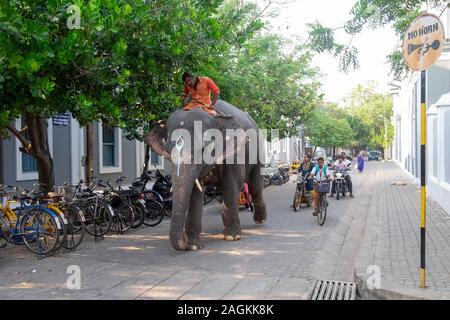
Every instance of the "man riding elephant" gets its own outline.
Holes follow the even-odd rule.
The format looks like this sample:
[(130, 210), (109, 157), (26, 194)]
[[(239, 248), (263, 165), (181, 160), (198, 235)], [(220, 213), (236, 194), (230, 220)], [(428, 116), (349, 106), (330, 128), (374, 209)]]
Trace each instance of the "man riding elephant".
[[(157, 153), (164, 156), (172, 162), (173, 207), (170, 231), (170, 240), (173, 247), (177, 250), (197, 250), (201, 248), (200, 237), (202, 229), (203, 195), (203, 187), (209, 180), (216, 181), (216, 188), (223, 193), (223, 211), (222, 215), (224, 239), (228, 241), (238, 241), (241, 237), (241, 230), (238, 203), (240, 192), (247, 181), (254, 206), (253, 218), (256, 224), (263, 224), (267, 218), (266, 208), (263, 198), (263, 178), (261, 170), (265, 158), (264, 139), (255, 121), (246, 113), (223, 101), (218, 101), (215, 108), (217, 116), (198, 108), (174, 111), (165, 124), (160, 124), (144, 137), (144, 141)], [(207, 160), (211, 154), (212, 161)], [(199, 153), (201, 159), (197, 162)]]
[[(200, 108), (212, 115), (216, 115), (215, 110), (215, 106), (219, 98), (220, 91), (218, 87), (213, 80), (207, 77), (192, 76), (190, 73), (186, 72), (182, 76), (182, 80), (184, 84), (184, 87), (182, 99), (182, 106), (184, 111)], [(211, 102), (211, 91), (214, 95), (214, 99), (213, 102)], [(190, 102), (186, 101), (186, 100), (190, 99)]]

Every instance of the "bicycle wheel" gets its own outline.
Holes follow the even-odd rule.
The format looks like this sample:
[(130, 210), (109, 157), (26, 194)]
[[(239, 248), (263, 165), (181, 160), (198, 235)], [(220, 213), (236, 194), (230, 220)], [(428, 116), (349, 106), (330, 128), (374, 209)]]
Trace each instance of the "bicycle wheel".
[(84, 238), (86, 232), (86, 228), (84, 222), (85, 218), (83, 213), (77, 205), (73, 204), (66, 204), (62, 209), (68, 222), (66, 227), (67, 233), (66, 239), (62, 241), (62, 247), (68, 250), (73, 250), (77, 248), (82, 242)]
[(326, 220), (327, 212), (327, 204), (326, 195), (322, 194), (321, 196), (320, 194), (319, 204), (319, 208), (320, 208), (319, 212), (317, 216), (318, 224), (321, 226), (323, 226)]
[(162, 222), (164, 215), (164, 210), (162, 206), (159, 203), (150, 201), (146, 203), (146, 214), (144, 220), (144, 225), (153, 227), (156, 226)]
[(122, 201), (117, 209), (116, 209), (115, 213), (116, 213), (112, 220), (112, 223), (111, 230), (117, 232), (122, 233), (129, 230), (131, 227), (135, 218), (134, 210), (132, 205), (126, 201)]
[(297, 212), (301, 209), (302, 195), (302, 191), (304, 190), (299, 190), (297, 186), (296, 190), (297, 189), (294, 196), (293, 207), (295, 212)]
[(101, 199), (89, 199), (85, 204), (83, 208), (83, 212), (85, 219), (85, 227), (87, 233), (91, 235), (100, 237), (104, 235), (111, 230), (112, 220), (114, 213), (112, 209), (109, 204), (105, 201)]
[(20, 227), (20, 231), (25, 245), (30, 251), (38, 255), (46, 255), (55, 250), (58, 246), (62, 227), (57, 217), (48, 210), (43, 208), (29, 208), (26, 212), (21, 220)]
[(146, 213), (147, 210), (145, 205), (139, 202), (134, 202), (133, 205), (134, 210), (135, 218), (131, 227), (133, 229), (139, 228), (143, 224)]
[(1, 215), (0, 217), (0, 248), (2, 248), (6, 247), (9, 241), (10, 235), (10, 224), (9, 220), (4, 219)]

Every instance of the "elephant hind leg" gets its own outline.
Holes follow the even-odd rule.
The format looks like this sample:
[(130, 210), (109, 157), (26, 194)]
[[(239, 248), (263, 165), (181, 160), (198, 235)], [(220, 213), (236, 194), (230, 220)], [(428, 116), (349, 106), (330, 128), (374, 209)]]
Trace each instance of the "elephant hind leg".
[(254, 167), (250, 176), (248, 184), (249, 188), (249, 192), (252, 198), (254, 205), (254, 220), (256, 224), (264, 224), (267, 219), (267, 215), (266, 206), (263, 197), (263, 177), (261, 174), (261, 167), (257, 166), (259, 167)]

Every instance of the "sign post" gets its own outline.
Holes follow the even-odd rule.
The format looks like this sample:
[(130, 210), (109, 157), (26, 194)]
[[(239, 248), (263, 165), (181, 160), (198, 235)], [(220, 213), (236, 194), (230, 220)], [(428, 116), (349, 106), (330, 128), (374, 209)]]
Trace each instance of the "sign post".
[(403, 48), (403, 56), (406, 63), (412, 70), (421, 72), (421, 122), (421, 140), (420, 156), (421, 160), (421, 175), (420, 179), (421, 183), (420, 230), (420, 288), (426, 288), (426, 191), (426, 105), (427, 71), (438, 59), (442, 53), (444, 47), (445, 41), (444, 27), (439, 17), (428, 13), (424, 13), (413, 21), (404, 35)]

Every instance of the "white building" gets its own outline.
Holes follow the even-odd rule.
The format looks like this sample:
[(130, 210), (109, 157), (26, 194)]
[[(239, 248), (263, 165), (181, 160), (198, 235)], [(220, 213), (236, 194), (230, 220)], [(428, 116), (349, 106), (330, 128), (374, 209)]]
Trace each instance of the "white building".
[[(442, 207), (450, 214), (450, 82), (450, 43), (448, 38), (447, 43), (443, 53), (438, 62), (427, 71), (427, 93), (426, 97), (427, 107), (427, 136), (426, 159), (427, 163), (426, 170), (428, 194)], [(393, 122), (395, 133), (393, 147), (393, 158), (419, 185), (420, 181), (420, 134), (421, 130), (420, 117), (420, 92), (421, 86), (420, 73), (415, 72), (402, 82), (398, 92), (394, 97), (394, 115)]]

